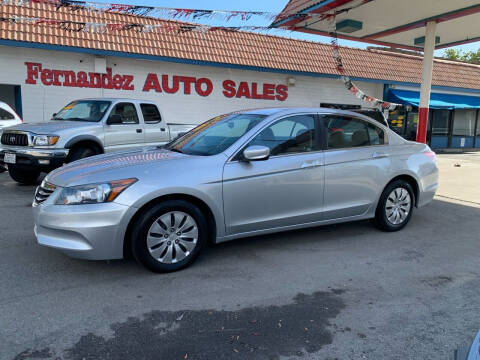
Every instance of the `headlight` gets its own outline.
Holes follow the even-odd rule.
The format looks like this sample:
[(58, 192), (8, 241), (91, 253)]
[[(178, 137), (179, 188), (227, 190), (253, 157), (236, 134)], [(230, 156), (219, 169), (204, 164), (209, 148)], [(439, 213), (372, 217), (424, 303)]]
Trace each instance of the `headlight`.
[(111, 202), (122, 192), (128, 187), (137, 181), (139, 179), (133, 178), (129, 179), (113, 181), (107, 183), (91, 184), (63, 188), (61, 192), (57, 198), (55, 203), (58, 205), (70, 205), (89, 204)]
[(56, 144), (59, 138), (59, 136), (47, 135), (35, 135), (33, 139), (33, 145), (36, 146), (51, 146)]

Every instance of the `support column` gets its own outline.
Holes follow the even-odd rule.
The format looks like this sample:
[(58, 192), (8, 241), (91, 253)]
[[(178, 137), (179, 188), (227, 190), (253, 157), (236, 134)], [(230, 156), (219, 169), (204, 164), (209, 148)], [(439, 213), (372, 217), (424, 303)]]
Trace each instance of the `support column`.
[(429, 104), (431, 88), (433, 64), (433, 59), (435, 47), (435, 36), (437, 24), (435, 21), (431, 21), (426, 24), (426, 29), (424, 49), (424, 53), (422, 75), (422, 79), (420, 92), (419, 115), (419, 119), (417, 129), (417, 135), (416, 140), (417, 142), (426, 143), (427, 127), (428, 122)]

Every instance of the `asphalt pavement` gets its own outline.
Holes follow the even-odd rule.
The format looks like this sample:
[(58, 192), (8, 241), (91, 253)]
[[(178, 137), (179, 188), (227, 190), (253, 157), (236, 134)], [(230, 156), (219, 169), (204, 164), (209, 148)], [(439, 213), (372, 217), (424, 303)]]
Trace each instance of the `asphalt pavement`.
[(298, 359), (452, 359), (456, 345), (470, 342), (480, 327), (480, 194), (479, 190), (480, 154), (439, 155), (441, 186), (435, 199), (429, 206), (416, 210), (409, 225), (402, 231), (394, 233), (379, 232), (367, 221), (244, 239), (209, 247), (192, 267), (179, 272), (159, 275), (149, 272), (131, 260), (93, 262), (71, 259), (54, 250), (38, 246), (33, 235), (31, 208), (34, 187), (16, 185), (4, 172), (0, 177), (0, 359)]

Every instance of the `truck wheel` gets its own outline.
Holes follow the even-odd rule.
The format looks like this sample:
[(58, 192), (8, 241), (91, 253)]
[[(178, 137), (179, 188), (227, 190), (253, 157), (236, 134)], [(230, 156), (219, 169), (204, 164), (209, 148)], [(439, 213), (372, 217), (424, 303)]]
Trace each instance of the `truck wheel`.
[(142, 213), (133, 225), (131, 242), (132, 252), (136, 260), (153, 272), (169, 272), (179, 270), (191, 264), (197, 257), (207, 241), (207, 225), (204, 215), (197, 207), (190, 203), (182, 200), (169, 200), (160, 203)]
[(8, 170), (11, 178), (15, 181), (21, 184), (28, 185), (33, 185), (37, 184), (39, 179), (40, 173), (40, 171), (34, 170), (25, 170), (21, 169), (8, 165)]
[(85, 147), (78, 147), (73, 149), (72, 149), (68, 156), (67, 161), (68, 163), (81, 159), (95, 155), (96, 155), (96, 153), (93, 149)]

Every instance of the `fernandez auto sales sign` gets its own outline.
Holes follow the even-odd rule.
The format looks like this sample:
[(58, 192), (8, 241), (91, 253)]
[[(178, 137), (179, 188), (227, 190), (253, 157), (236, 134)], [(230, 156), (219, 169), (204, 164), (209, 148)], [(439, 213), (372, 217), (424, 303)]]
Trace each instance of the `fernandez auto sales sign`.
[[(81, 71), (50, 69), (43, 67), (42, 63), (26, 62), (27, 72), (26, 84), (35, 85), (40, 83), (46, 86), (58, 86), (82, 88), (98, 88), (130, 91), (134, 91), (134, 75), (113, 74), (111, 68), (107, 68), (107, 72), (102, 74), (98, 73)], [(195, 94), (206, 97), (212, 94), (214, 87), (212, 80), (206, 77), (199, 78), (188, 76), (148, 73), (142, 89), (145, 93), (152, 91), (159, 93), (174, 94), (181, 92), (185, 95)], [(222, 94), (227, 98), (239, 98), (286, 101), (288, 95), (288, 87), (283, 84), (260, 83), (242, 81), (238, 83), (230, 79), (222, 81)]]

